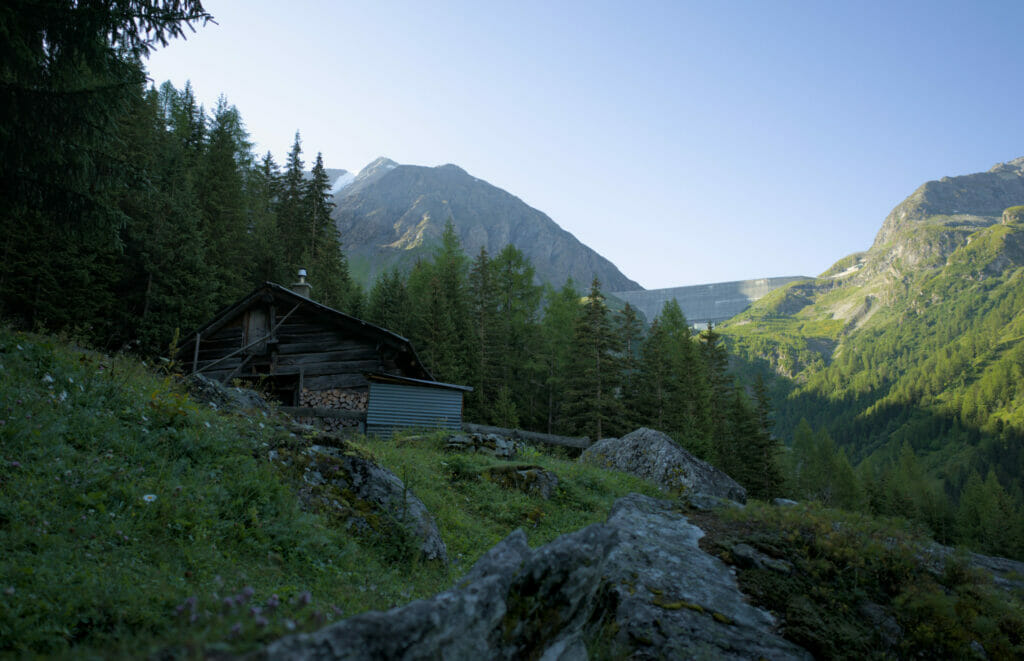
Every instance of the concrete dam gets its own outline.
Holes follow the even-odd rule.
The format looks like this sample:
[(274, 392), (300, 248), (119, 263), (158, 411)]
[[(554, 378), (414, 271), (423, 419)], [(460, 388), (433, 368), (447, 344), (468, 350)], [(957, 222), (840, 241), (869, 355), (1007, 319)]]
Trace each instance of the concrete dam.
[(674, 298), (680, 306), (688, 322), (694, 326), (704, 327), (709, 322), (715, 324), (728, 319), (743, 311), (752, 303), (776, 289), (792, 282), (810, 279), (804, 276), (778, 277), (658, 289), (615, 292), (611, 294), (638, 309), (650, 321), (660, 313), (665, 303)]

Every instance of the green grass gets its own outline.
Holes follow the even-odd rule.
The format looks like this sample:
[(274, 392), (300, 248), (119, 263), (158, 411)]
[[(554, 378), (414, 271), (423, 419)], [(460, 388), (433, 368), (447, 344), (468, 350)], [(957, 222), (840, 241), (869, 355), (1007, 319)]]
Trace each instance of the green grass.
[(981, 645), (989, 659), (1015, 659), (1024, 654), (1024, 606), (1020, 598), (993, 586), (991, 579), (966, 567), (963, 556), (954, 555), (944, 562), (925, 562), (922, 550), (931, 542), (921, 529), (901, 519), (886, 519), (808, 505), (780, 508), (752, 502), (745, 510), (728, 510), (715, 520), (698, 521), (709, 533), (700, 545), (730, 563), (735, 543), (744, 542), (770, 557), (786, 559), (793, 566), (789, 572), (753, 567), (739, 568), (739, 586), (758, 604), (781, 616), (784, 635), (821, 658), (977, 658), (972, 645)]
[(442, 452), (437, 436), (419, 442), (364, 439), (357, 444), (404, 480), (434, 514), (451, 559), (450, 567), (424, 562), (400, 547), (402, 540), (354, 536), (336, 516), (304, 511), (298, 499), (300, 467), (267, 460), (270, 448), (300, 450), (312, 440), (295, 436), (276, 415), (224, 415), (190, 399), (172, 377), (161, 376), (133, 359), (81, 350), (58, 339), (19, 333), (0, 326), (0, 654), (109, 658), (157, 653), (187, 658), (218, 650), (241, 652), (293, 630), (309, 630), (340, 616), (402, 604), (449, 587), (492, 545), (520, 526), (534, 545), (606, 517), (613, 500), (633, 490), (654, 494), (656, 489), (643, 481), (531, 450), (525, 460), (555, 471), (561, 484), (551, 500), (504, 491), (479, 477), (479, 472), (500, 460)]

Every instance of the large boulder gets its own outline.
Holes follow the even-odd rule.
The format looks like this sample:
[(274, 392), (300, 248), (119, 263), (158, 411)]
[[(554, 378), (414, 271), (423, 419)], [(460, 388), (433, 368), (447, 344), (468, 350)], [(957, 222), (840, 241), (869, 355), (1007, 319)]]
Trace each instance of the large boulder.
[(351, 449), (312, 445), (304, 450), (306, 458), (302, 476), (304, 484), (300, 496), (307, 507), (331, 512), (344, 518), (348, 526), (357, 532), (384, 536), (394, 545), (404, 540), (416, 548), (424, 559), (447, 562), (446, 547), (433, 518), (422, 501), (407, 488), (398, 476)]
[(561, 537), (539, 549), (531, 549), (521, 529), (500, 542), (474, 566), (459, 587), (387, 612), (367, 612), (308, 634), (294, 635), (278, 640), (253, 656), (264, 659), (518, 659), (583, 660), (593, 655), (610, 658), (810, 659), (808, 652), (779, 636), (773, 616), (745, 602), (730, 568), (697, 546), (703, 532), (688, 522), (675, 503), (633, 494), (617, 501), (607, 521)]
[(746, 490), (726, 474), (708, 463), (695, 457), (677, 444), (667, 434), (646, 428), (640, 428), (621, 438), (603, 439), (590, 446), (582, 454), (579, 460), (600, 466), (620, 470), (654, 482), (667, 491), (702, 494), (730, 499), (740, 503), (746, 503)]

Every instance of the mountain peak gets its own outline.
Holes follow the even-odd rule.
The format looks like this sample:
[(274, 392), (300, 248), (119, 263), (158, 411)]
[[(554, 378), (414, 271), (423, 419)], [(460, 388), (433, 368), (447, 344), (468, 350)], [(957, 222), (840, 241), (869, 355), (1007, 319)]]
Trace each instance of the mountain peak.
[(357, 176), (359, 178), (364, 178), (381, 171), (385, 171), (393, 169), (399, 164), (388, 158), (381, 156), (370, 163), (361, 170)]
[(379, 275), (394, 267), (411, 268), (417, 259), (427, 256), (440, 241), (446, 221), (451, 220), (467, 255), (476, 255), (482, 247), (495, 256), (508, 244), (516, 245), (531, 260), (539, 280), (559, 286), (571, 277), (578, 287), (589, 283), (596, 273), (608, 291), (636, 290), (642, 287), (621, 273), (612, 263), (586, 246), (546, 215), (509, 193), (473, 176), (457, 165), (449, 164), (431, 167), (396, 164), (387, 158), (379, 158), (364, 168), (336, 199), (335, 219), (355, 277), (368, 286)]
[(1016, 173), (1024, 175), (1024, 156), (1023, 156), (1007, 162), (994, 165), (989, 171), (991, 173)]

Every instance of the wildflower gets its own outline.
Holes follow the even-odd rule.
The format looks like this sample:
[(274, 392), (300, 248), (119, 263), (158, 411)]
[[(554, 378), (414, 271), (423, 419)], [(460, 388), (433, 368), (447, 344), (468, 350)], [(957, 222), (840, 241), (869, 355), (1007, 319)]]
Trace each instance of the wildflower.
[(20, 462), (16, 461), (12, 461), (8, 463), (11, 468), (20, 468), (21, 466)]
[(212, 427), (211, 426), (210, 422), (208, 421), (204, 421), (204, 425), (208, 428)]
[(236, 606), (236, 602), (234, 597), (228, 596), (223, 599), (224, 606), (228, 609), (232, 609)]
[(6, 595), (11, 595), (15, 594), (15, 587), (13, 586), (9, 586), (4, 591)]
[(241, 598), (241, 603), (243, 603), (249, 599), (255, 594), (255, 590), (250, 586), (245, 586), (239, 594)]
[(22, 346), (19, 344), (17, 344), (16, 347), (19, 350), (24, 350)]
[(240, 622), (236, 622), (231, 628), (229, 632), (230, 637), (233, 638), (238, 637), (241, 633), (242, 629), (242, 625)]
[(67, 391), (66, 390), (62, 390), (62, 391), (58, 397), (58, 402), (63, 402), (67, 399), (68, 395)]
[(285, 619), (284, 622), (286, 628), (291, 631), (295, 629), (296, 628), (296, 624), (293, 620), (289, 619)]
[(304, 591), (297, 597), (296, 602), (300, 608), (310, 603), (312, 597), (310, 591)]
[(54, 383), (54, 378), (49, 374), (47, 374), (42, 377), (42, 381), (46, 383)]
[(157, 495), (153, 494), (146, 494), (142, 496), (142, 500), (148, 503), (154, 502), (157, 498)]
[(266, 607), (269, 609), (274, 609), (280, 604), (280, 600), (277, 594), (272, 594), (270, 598), (266, 601)]
[(258, 616), (255, 621), (257, 625), (258, 626), (262, 628), (262, 627), (266, 627), (269, 623), (267, 619), (261, 616)]
[(262, 611), (261, 607), (256, 605), (252, 605), (249, 610), (249, 614), (254, 617), (260, 615)]

